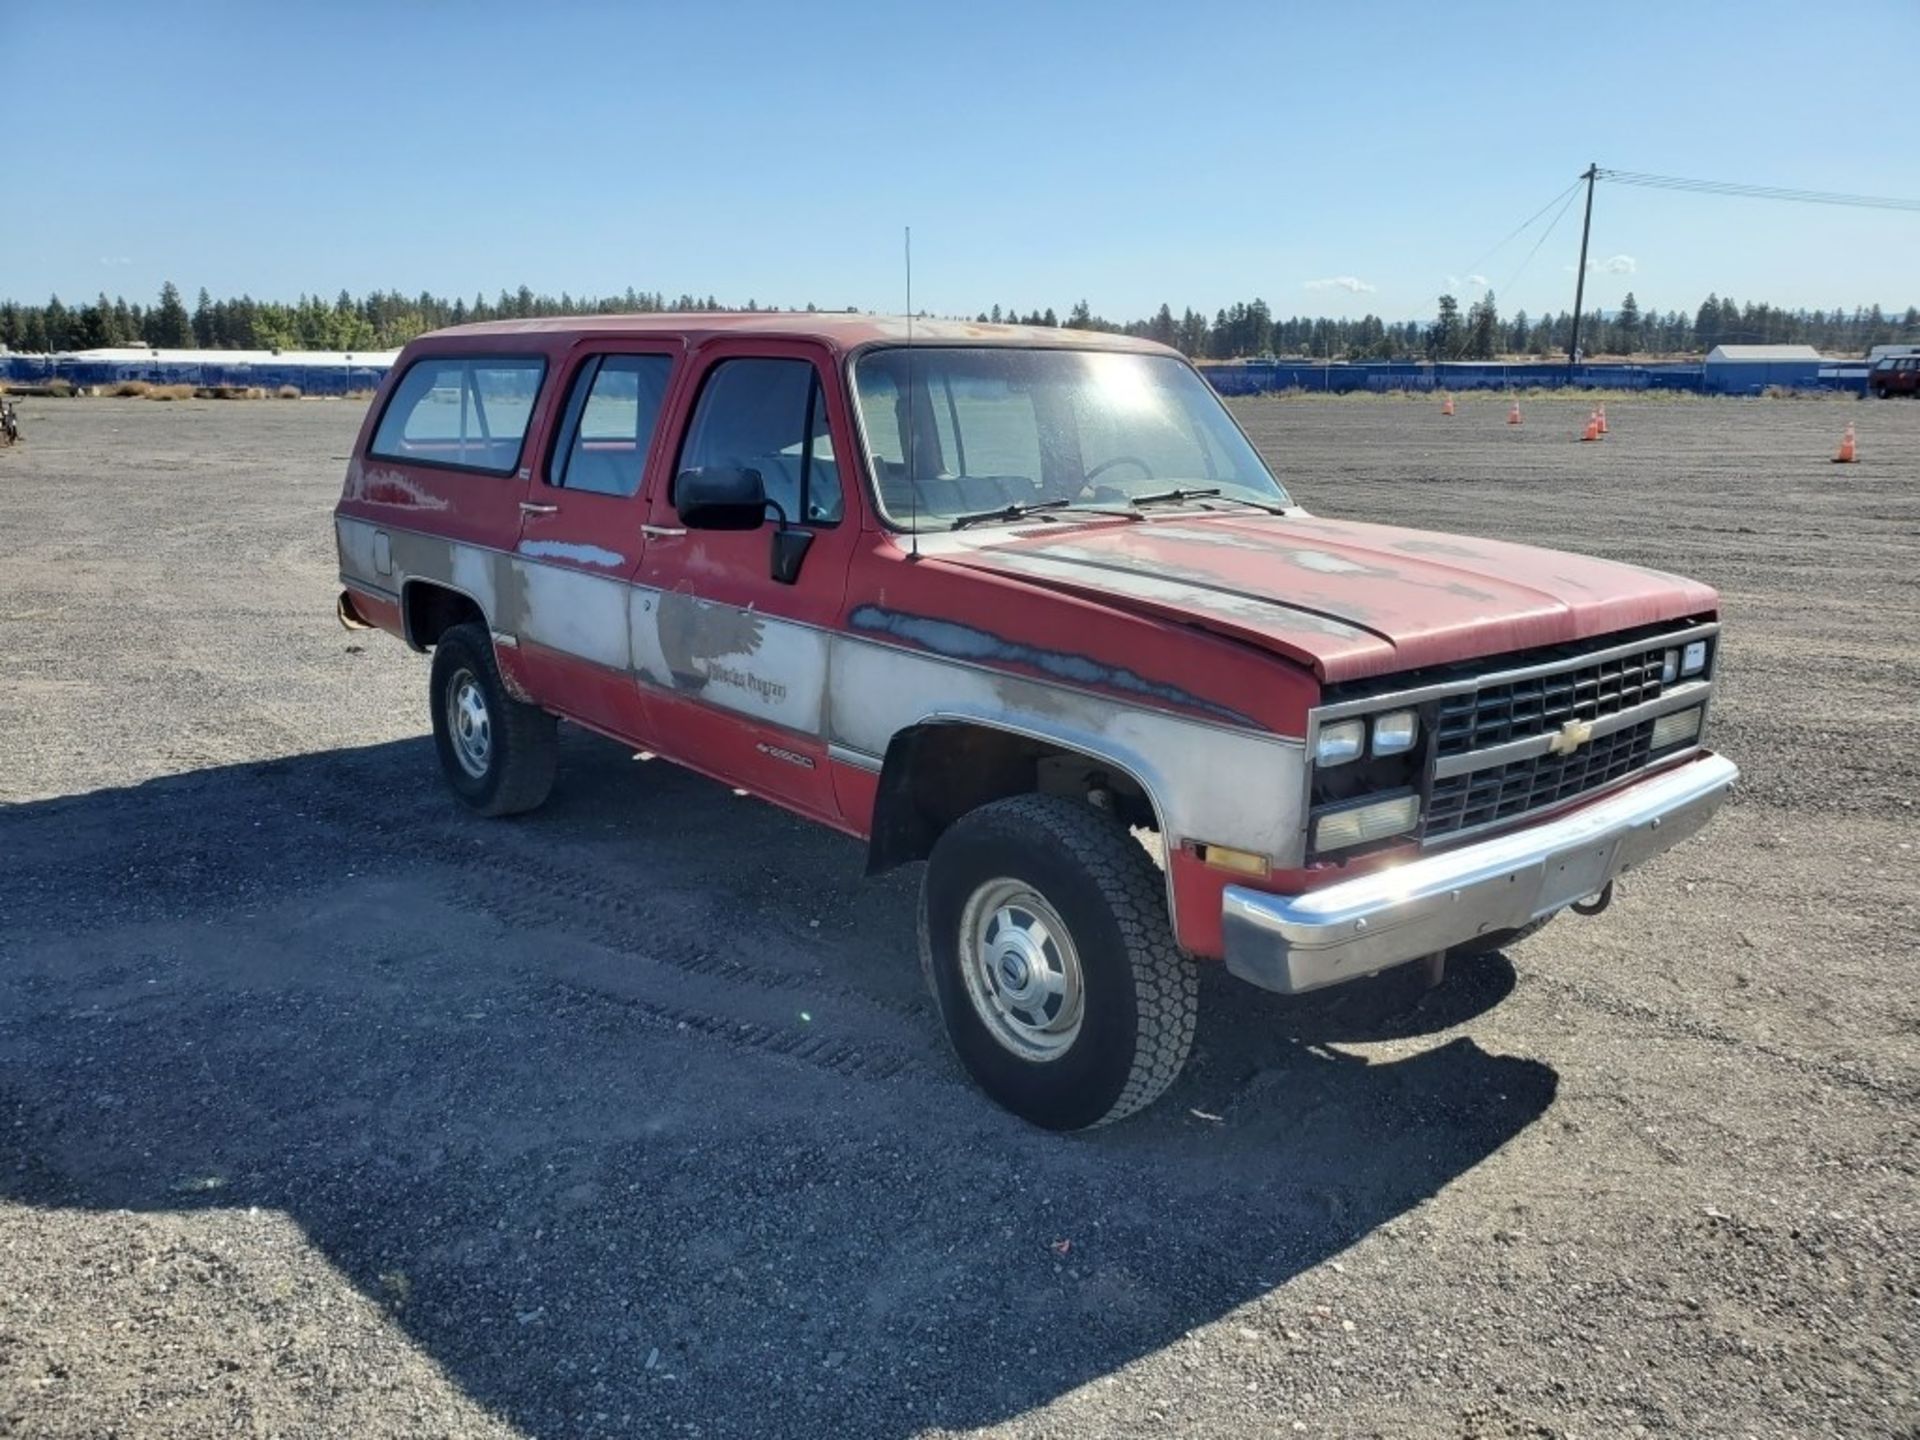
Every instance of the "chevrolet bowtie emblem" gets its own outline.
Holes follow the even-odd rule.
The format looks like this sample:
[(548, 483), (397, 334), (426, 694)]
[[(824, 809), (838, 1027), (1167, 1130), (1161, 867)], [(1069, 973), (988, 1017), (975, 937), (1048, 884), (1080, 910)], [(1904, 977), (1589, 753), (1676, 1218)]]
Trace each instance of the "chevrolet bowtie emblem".
[(1570, 719), (1549, 739), (1549, 753), (1570, 755), (1591, 739), (1593, 728), (1591, 722)]

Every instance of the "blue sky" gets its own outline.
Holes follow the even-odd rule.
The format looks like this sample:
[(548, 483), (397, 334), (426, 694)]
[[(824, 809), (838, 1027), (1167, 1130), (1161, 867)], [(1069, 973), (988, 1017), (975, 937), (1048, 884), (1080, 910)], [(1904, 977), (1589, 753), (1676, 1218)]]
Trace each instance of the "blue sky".
[[(325, 5), (21, 5), (8, 10), (0, 120), (8, 178), (0, 203), (0, 296), (85, 302), (100, 290), (148, 298), (163, 281), (267, 298), (382, 287), (414, 292), (688, 290), (727, 301), (901, 309), (901, 226), (914, 226), (917, 304), (938, 313), (1090, 304), (1112, 318), (1263, 296), (1276, 312), (1428, 317), (1443, 289), (1470, 299), (1482, 275), (1505, 313), (1571, 307), (1578, 206), (1528, 262), (1542, 225), (1486, 254), (1586, 166), (1837, 191), (1920, 196), (1920, 147), (1893, 107), (1920, 52), (1920, 4), (1827, 7), (1796, 3), (1554, 5), (1125, 3), (466, 5), (335, 0)], [(1920, 303), (1920, 216), (1602, 187), (1596, 205), (1589, 304), (1693, 307), (1709, 290), (1799, 306)]]

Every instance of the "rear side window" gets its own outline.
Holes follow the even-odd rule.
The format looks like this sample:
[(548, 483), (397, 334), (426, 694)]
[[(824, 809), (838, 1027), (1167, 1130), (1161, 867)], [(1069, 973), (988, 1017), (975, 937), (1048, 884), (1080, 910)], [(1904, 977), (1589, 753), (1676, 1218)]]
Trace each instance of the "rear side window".
[(411, 364), (393, 393), (374, 435), (370, 455), (411, 463), (439, 464), (505, 475), (515, 470), (545, 369), (545, 360), (535, 357), (440, 357), (424, 357)]
[(677, 468), (738, 467), (759, 471), (767, 496), (790, 522), (817, 525), (836, 525), (843, 513), (842, 489), (831, 439), (824, 392), (814, 366), (805, 360), (746, 358), (723, 360), (707, 375)]
[(666, 392), (672, 361), (665, 355), (618, 355), (588, 359), (576, 374), (547, 477), (549, 485), (622, 497), (632, 496), (639, 488), (647, 455)]

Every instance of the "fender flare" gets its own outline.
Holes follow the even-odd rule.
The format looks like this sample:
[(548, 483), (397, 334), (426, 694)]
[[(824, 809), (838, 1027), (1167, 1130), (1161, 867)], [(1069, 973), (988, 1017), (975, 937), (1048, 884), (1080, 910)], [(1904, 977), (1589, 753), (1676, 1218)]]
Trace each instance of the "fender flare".
[[(905, 792), (905, 778), (918, 737), (932, 729), (969, 727), (1042, 743), (1082, 757), (1125, 776), (1141, 791), (1153, 813), (1166, 849), (1178, 839), (1169, 832), (1163, 793), (1169, 781), (1146, 756), (1065, 725), (1052, 725), (1035, 716), (1012, 717), (961, 710), (931, 710), (892, 735), (880, 766), (873, 827), (869, 840), (867, 873), (878, 873), (908, 858), (924, 857), (937, 837), (910, 807), (903, 821), (888, 802)], [(1162, 868), (1169, 925), (1177, 932), (1177, 912), (1171, 864), (1163, 861)]]

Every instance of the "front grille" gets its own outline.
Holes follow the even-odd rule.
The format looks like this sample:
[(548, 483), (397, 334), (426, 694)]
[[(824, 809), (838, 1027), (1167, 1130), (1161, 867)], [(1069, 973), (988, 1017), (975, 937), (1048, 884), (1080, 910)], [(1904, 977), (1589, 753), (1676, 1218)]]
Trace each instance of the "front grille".
[[(1309, 796), (1310, 821), (1329, 808), (1410, 787), (1421, 796), (1421, 817), (1414, 835), (1422, 845), (1445, 845), (1486, 830), (1518, 824), (1624, 781), (1697, 747), (1697, 737), (1678, 738), (1654, 752), (1655, 720), (1630, 713), (1663, 700), (1682, 707), (1707, 704), (1717, 667), (1714, 628), (1684, 622), (1329, 687), (1317, 726), (1416, 708), (1422, 740), (1414, 751), (1399, 757), (1371, 755), (1346, 765), (1313, 768)], [(1663, 684), (1667, 657), (1700, 643), (1706, 650), (1691, 673)]]
[(1437, 724), (1437, 755), (1447, 757), (1556, 731), (1568, 720), (1592, 720), (1659, 697), (1665, 646), (1647, 651), (1449, 696), (1441, 701)]
[[(1425, 812), (1424, 835), (1428, 841), (1487, 825), (1556, 804), (1625, 777), (1649, 762), (1654, 721), (1647, 720), (1592, 741), (1571, 755), (1545, 755), (1435, 780)], [(1539, 731), (1529, 729), (1498, 738), (1521, 738)], [(1656, 651), (1653, 681), (1657, 692), (1659, 669)], [(1566, 712), (1586, 718), (1592, 711)]]

